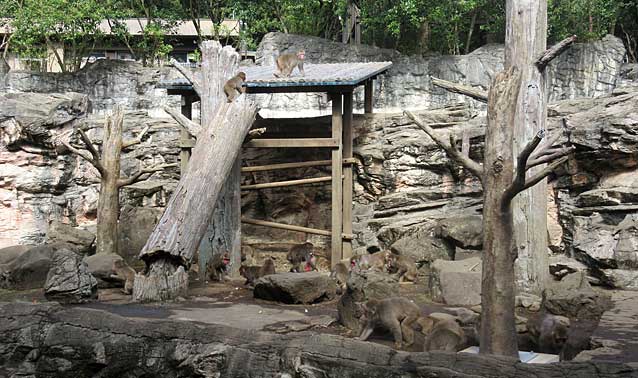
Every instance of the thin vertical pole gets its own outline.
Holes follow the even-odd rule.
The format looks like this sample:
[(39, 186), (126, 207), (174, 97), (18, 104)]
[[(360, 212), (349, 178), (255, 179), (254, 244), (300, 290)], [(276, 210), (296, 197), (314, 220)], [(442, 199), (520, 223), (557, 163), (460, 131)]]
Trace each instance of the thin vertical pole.
[[(182, 176), (185, 174), (191, 154), (191, 149), (187, 146), (190, 139), (190, 135), (186, 130), (182, 129), (180, 132), (180, 173)], [(192, 119), (192, 98), (189, 96), (181, 96), (181, 112), (187, 119)]]
[(373, 113), (373, 80), (369, 80), (365, 82), (364, 89), (364, 111), (366, 114), (369, 113)]
[[(352, 164), (347, 164), (343, 169), (343, 233), (352, 234), (353, 191), (353, 169)], [(352, 130), (353, 122), (353, 96), (352, 92), (344, 93), (343, 112), (343, 159), (353, 158), (353, 134)], [(352, 255), (352, 241), (343, 239), (342, 259), (349, 259)]]
[(342, 159), (343, 144), (342, 139), (342, 94), (332, 94), (332, 138), (338, 141), (338, 147), (332, 150), (332, 207), (331, 211), (332, 215), (331, 220), (331, 247), (332, 251), (331, 256), (331, 266), (334, 267), (342, 258), (342, 218), (343, 214), (342, 209), (343, 204)]

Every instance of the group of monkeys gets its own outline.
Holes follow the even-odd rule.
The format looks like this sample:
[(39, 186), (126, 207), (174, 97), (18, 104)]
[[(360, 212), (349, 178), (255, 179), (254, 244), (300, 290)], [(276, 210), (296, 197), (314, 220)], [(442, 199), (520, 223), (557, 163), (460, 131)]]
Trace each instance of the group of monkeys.
[[(277, 72), (272, 73), (276, 78), (290, 77), (295, 67), (297, 68), (302, 76), (305, 76), (303, 65), (305, 58), (305, 50), (299, 50), (296, 54), (288, 53), (279, 55), (276, 60)], [(243, 86), (246, 80), (246, 75), (244, 72), (240, 72), (226, 82), (223, 88), (228, 103), (232, 102), (240, 95), (245, 92), (245, 88)]]

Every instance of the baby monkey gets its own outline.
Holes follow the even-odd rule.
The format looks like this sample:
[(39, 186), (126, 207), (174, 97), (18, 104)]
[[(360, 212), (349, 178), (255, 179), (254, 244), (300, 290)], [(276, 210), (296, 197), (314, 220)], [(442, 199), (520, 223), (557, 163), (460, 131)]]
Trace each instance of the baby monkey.
[(246, 80), (246, 74), (243, 72), (239, 72), (239, 73), (227, 81), (224, 85), (223, 89), (227, 97), (227, 102), (229, 103), (234, 101), (241, 93), (245, 93), (245, 89), (243, 85)]
[(255, 281), (260, 278), (264, 276), (274, 274), (276, 273), (275, 268), (274, 262), (271, 258), (267, 258), (262, 266), (241, 266), (239, 271), (241, 276), (242, 276), (246, 279), (245, 285), (254, 286)]
[(421, 332), (426, 336), (424, 344), (424, 351), (443, 351), (456, 352), (464, 348), (466, 344), (466, 337), (464, 332), (458, 323), (455, 317), (448, 314), (433, 313), (428, 316), (420, 318), (416, 321), (421, 325)]
[(113, 263), (113, 271), (116, 273), (111, 275), (111, 278), (121, 281), (124, 281), (124, 287), (122, 288), (122, 292), (128, 295), (132, 294), (134, 281), (136, 273), (124, 260), (115, 260)]
[(346, 259), (345, 263), (344, 261), (337, 263), (331, 272), (330, 277), (332, 279), (337, 283), (337, 294), (341, 294), (346, 291), (347, 284), (347, 280), (349, 276), (350, 272), (349, 266), (350, 266), (349, 262)]
[(282, 54), (277, 58), (276, 63), (278, 71), (273, 74), (276, 78), (286, 77), (290, 77), (293, 70), (296, 66), (303, 77), (305, 74), (303, 64), (305, 57), (305, 50), (299, 50), (296, 54), (286, 53), (287, 54)]
[(386, 252), (386, 259), (387, 263), (386, 267), (388, 272), (392, 274), (396, 273), (398, 279), (400, 283), (408, 281), (416, 282), (417, 273), (416, 264), (413, 260), (405, 256), (398, 255), (391, 252)]
[(371, 270), (380, 272), (384, 272), (386, 267), (386, 254), (383, 252), (376, 252), (372, 254), (366, 254), (354, 256), (351, 259), (351, 270), (356, 268), (360, 271), (364, 271)]
[(360, 340), (367, 340), (377, 326), (385, 328), (391, 331), (393, 335), (395, 343), (395, 348), (400, 349), (404, 346), (408, 347), (414, 343), (414, 333), (412, 326), (420, 315), (420, 310), (418, 306), (406, 298), (397, 297), (380, 300), (371, 299), (364, 304), (359, 304), (362, 312), (361, 320), (363, 325), (363, 329), (361, 335), (357, 338)]

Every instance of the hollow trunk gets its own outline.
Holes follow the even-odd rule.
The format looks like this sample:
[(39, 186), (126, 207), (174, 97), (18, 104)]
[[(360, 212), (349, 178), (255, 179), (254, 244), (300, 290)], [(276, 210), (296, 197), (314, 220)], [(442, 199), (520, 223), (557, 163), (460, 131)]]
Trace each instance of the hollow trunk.
[(232, 76), (237, 68), (239, 56), (229, 45), (223, 50), (218, 42), (206, 41), (202, 47), (204, 60), (202, 76), (203, 99), (207, 93), (214, 97), (214, 101), (202, 100), (202, 112), (211, 112), (211, 116), (198, 136), (188, 167), (167, 205), (166, 209), (140, 254), (140, 258), (145, 261), (147, 268), (144, 275), (138, 275), (135, 281), (133, 292), (134, 299), (140, 301), (152, 301), (172, 299), (184, 293), (187, 287), (187, 271), (193, 257), (206, 233), (217, 202), (225, 182), (231, 173), (243, 141), (255, 118), (256, 108), (253, 102), (243, 95), (230, 104), (223, 101), (222, 87), (226, 79)]
[(98, 201), (97, 218), (97, 243), (96, 253), (113, 253), (118, 254), (118, 229), (119, 207), (119, 191), (118, 182), (120, 175), (120, 159), (122, 144), (123, 115), (121, 111), (116, 111), (113, 116), (109, 117), (105, 123), (102, 147), (101, 162), (105, 172), (102, 174), (100, 192)]
[[(547, 99), (546, 82), (544, 76), (534, 65), (535, 60), (546, 50), (547, 28), (547, 0), (507, 0), (507, 19), (505, 49), (505, 68), (516, 67), (522, 74), (522, 83), (517, 105), (514, 124), (514, 140), (513, 153), (517, 156), (538, 131), (545, 128), (547, 112)], [(547, 217), (547, 184), (545, 179), (535, 186), (519, 194), (512, 203), (514, 227), (514, 237), (518, 255), (517, 270), (517, 286), (519, 290), (540, 294), (549, 276), (548, 260)], [(529, 176), (543, 169), (546, 165), (542, 164), (528, 171)]]
[(484, 194), (483, 226), (484, 230), (482, 273), (482, 306), (480, 340), (480, 353), (504, 355), (517, 357), (517, 339), (515, 319), (515, 282), (514, 264), (516, 256), (513, 246), (513, 222), (512, 211), (509, 200), (504, 199), (504, 193), (513, 181), (514, 169), (514, 156), (512, 150), (514, 127), (513, 123), (521, 78), (520, 73), (513, 68), (497, 75), (491, 86), (488, 101), (488, 120), (485, 139), (484, 176), (483, 180)]

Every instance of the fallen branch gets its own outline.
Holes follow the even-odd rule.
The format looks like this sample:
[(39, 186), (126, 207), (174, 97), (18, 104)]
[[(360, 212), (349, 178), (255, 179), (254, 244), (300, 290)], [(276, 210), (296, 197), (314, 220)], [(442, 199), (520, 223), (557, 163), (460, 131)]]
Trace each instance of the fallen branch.
[(127, 141), (123, 141), (122, 145), (122, 149), (124, 149), (140, 143), (141, 143), (143, 138), (150, 128), (150, 126), (146, 126), (140, 133), (136, 138)]
[(407, 116), (414, 121), (417, 126), (418, 126), (432, 138), (436, 144), (443, 148), (450, 157), (465, 168), (482, 181), (483, 177), (483, 168), (480, 164), (465, 156), (459, 151), (454, 144), (452, 135), (450, 135), (450, 143), (445, 142), (445, 140), (439, 136), (437, 134), (433, 129), (423, 122), (415, 115), (409, 111), (403, 111)]
[(432, 84), (436, 86), (440, 87), (452, 92), (465, 95), (486, 104), (488, 100), (488, 96), (487, 92), (468, 86), (466, 86), (448, 81), (433, 77), (431, 77)]
[(565, 51), (574, 43), (577, 38), (577, 35), (572, 35), (556, 44), (548, 49), (544, 52), (540, 56), (535, 63), (539, 71), (543, 72), (548, 64), (557, 57)]
[(189, 119), (179, 112), (167, 106), (164, 106), (163, 109), (182, 127), (193, 137), (197, 138), (197, 136), (202, 129), (201, 125)]

